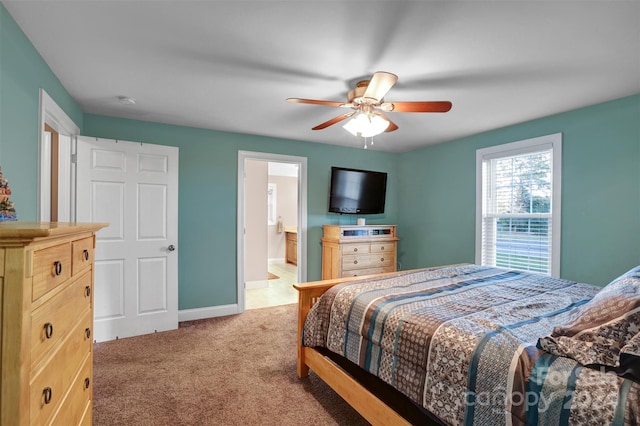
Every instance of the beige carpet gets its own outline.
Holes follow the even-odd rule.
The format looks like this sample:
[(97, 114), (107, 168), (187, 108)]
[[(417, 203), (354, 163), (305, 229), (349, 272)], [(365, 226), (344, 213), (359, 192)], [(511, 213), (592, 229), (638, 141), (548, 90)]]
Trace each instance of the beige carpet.
[(364, 425), (369, 424), (325, 384), (312, 373), (308, 379), (298, 379), (295, 372), (296, 342), (296, 304), (247, 311), (243, 314), (183, 323), (178, 330), (95, 344), (93, 426), (133, 425), (137, 426), (190, 425)]

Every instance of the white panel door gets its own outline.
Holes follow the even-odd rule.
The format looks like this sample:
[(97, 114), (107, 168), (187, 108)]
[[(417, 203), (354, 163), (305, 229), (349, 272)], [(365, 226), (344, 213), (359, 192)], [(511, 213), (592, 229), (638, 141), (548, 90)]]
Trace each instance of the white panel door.
[(177, 254), (178, 180), (178, 148), (165, 146), (92, 138), (79, 136), (77, 147), (77, 222), (108, 222), (109, 226), (99, 231), (96, 238), (94, 307), (95, 313), (94, 335), (97, 342), (174, 329), (178, 327)]

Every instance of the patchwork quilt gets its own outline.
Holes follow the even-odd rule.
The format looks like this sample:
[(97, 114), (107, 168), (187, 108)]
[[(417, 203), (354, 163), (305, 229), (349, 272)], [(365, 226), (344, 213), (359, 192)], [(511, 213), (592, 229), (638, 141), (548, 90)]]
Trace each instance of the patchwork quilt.
[(308, 314), (303, 333), (303, 345), (313, 347), (324, 347), (346, 358), (389, 384), (447, 424), (490, 425), (559, 424), (640, 424), (640, 384), (632, 377), (621, 375), (605, 365), (582, 365), (579, 360), (541, 349), (546, 341), (553, 341), (553, 329), (570, 323), (599, 291), (599, 287), (525, 272), (473, 265), (467, 265), (438, 269), (401, 272), (389, 277), (376, 277), (335, 286), (325, 293)]

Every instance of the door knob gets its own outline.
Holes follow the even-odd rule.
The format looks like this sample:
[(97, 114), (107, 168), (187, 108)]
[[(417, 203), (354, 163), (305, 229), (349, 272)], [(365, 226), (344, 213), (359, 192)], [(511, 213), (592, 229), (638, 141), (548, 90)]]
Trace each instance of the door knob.
[(173, 252), (175, 250), (175, 246), (172, 244), (168, 246), (167, 249), (169, 252)]

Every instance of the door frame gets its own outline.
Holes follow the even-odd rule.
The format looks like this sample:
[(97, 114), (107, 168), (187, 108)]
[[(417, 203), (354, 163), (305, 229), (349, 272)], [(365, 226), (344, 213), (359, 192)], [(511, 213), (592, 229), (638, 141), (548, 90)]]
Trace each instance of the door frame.
[[(46, 123), (60, 134), (67, 135), (71, 138), (71, 147), (68, 147), (71, 155), (75, 155), (74, 139), (80, 132), (79, 128), (48, 94), (44, 89), (40, 88), (39, 93), (38, 162), (37, 175), (37, 221), (48, 221), (50, 217), (51, 200), (50, 195), (51, 178), (50, 174), (51, 154), (51, 143), (46, 140), (44, 128)], [(65, 198), (58, 201), (69, 208), (70, 220), (75, 222), (75, 165), (70, 158), (60, 162), (59, 167), (61, 167), (60, 173), (70, 177), (71, 181), (71, 186), (68, 191), (59, 192), (60, 196)]]
[(237, 228), (237, 291), (238, 313), (244, 312), (245, 308), (245, 237), (244, 233), (245, 225), (245, 189), (244, 180), (246, 164), (246, 160), (255, 160), (297, 164), (299, 173), (298, 178), (298, 242), (297, 247), (298, 251), (297, 282), (307, 282), (307, 157), (238, 150), (238, 168), (237, 185), (238, 189)]

